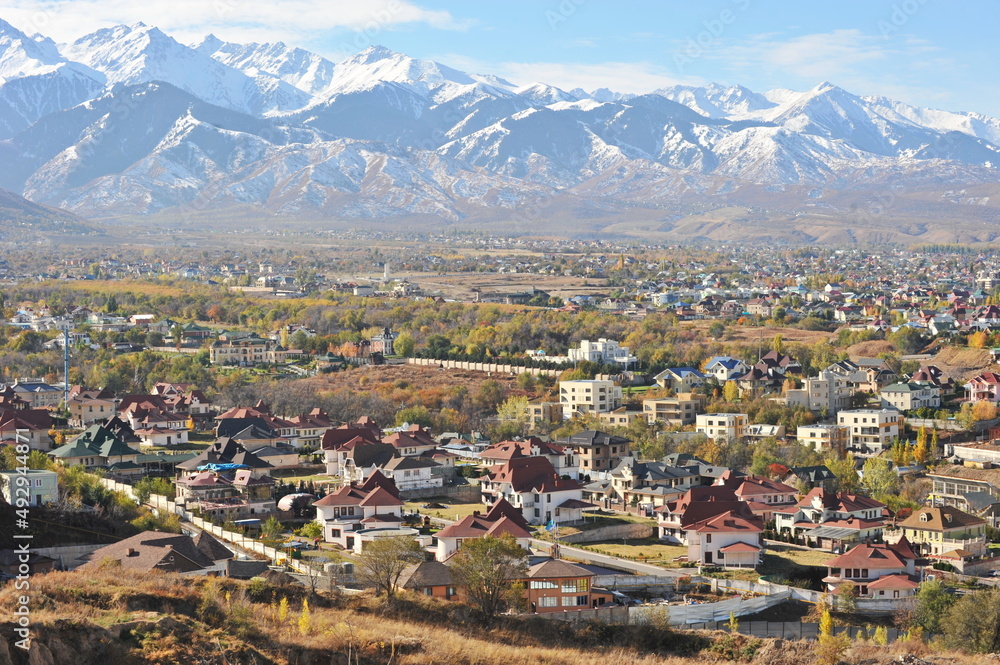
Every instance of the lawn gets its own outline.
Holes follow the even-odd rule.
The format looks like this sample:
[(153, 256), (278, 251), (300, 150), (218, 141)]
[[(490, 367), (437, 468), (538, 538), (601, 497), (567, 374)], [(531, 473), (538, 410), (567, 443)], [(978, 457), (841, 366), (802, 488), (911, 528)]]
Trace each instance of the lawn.
[[(563, 537), (608, 526), (618, 526), (633, 523), (639, 523), (648, 524), (655, 527), (655, 522), (647, 518), (630, 515), (595, 515), (584, 513), (584, 523), (571, 526), (560, 526), (558, 532), (559, 537)], [(554, 540), (553, 532), (544, 532), (538, 537), (547, 540)]]
[[(456, 502), (448, 497), (432, 497), (404, 503), (404, 510), (408, 512), (414, 510), (422, 514), (441, 519), (458, 521), (478, 511), (485, 513), (489, 508), (481, 502)], [(448, 506), (443, 509), (428, 509), (422, 508), (423, 504), (436, 503)]]
[(684, 557), (688, 555), (688, 550), (687, 546), (665, 544), (656, 538), (646, 538), (644, 539), (627, 539), (624, 544), (621, 539), (586, 544), (581, 546), (586, 549), (607, 555), (635, 560), (639, 560), (667, 567), (677, 567), (680, 563), (673, 560), (679, 557)]
[(270, 473), (271, 476), (284, 483), (288, 483), (297, 484), (301, 481), (307, 483), (312, 482), (316, 484), (339, 483), (339, 480), (331, 476), (323, 474), (317, 474), (297, 475), (295, 469), (276, 469)]

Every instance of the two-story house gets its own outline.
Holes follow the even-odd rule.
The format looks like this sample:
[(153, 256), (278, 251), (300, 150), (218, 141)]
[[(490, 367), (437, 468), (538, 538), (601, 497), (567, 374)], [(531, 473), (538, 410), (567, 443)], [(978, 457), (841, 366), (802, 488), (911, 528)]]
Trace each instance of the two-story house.
[(584, 476), (596, 471), (601, 472), (609, 471), (616, 466), (622, 458), (630, 456), (629, 439), (594, 430), (586, 430), (570, 436), (559, 443), (565, 447), (572, 450), (578, 464), (579, 475)]
[(529, 524), (520, 510), (502, 498), (496, 501), (485, 514), (475, 513), (446, 526), (436, 534), (435, 559), (442, 562), (448, 560), (466, 541), (489, 535), (496, 537), (508, 534), (512, 536), (525, 550), (529, 549), (531, 536)]
[(344, 549), (362, 552), (363, 543), (381, 535), (407, 535), (415, 530), (405, 530), (402, 525), (402, 508), (404, 504), (394, 483), (379, 472), (375, 472), (362, 484), (351, 482), (313, 503), (317, 511), (316, 521), (323, 527), (325, 542), (333, 543)]
[(836, 591), (837, 587), (847, 581), (856, 583), (859, 596), (874, 598), (904, 598), (914, 595), (919, 584), (915, 574), (915, 564), (916, 556), (906, 539), (902, 538), (899, 542), (892, 544), (863, 543), (842, 554), (827, 561), (828, 575), (822, 579), (829, 591)]
[(907, 540), (919, 555), (938, 557), (951, 555), (951, 558), (970, 559), (987, 555), (986, 520), (970, 514), (951, 506), (929, 507), (925, 506), (913, 511), (911, 515), (897, 524), (897, 529)]
[(490, 506), (502, 498), (521, 511), (527, 521), (532, 524), (539, 525), (552, 523), (556, 524), (579, 521), (582, 516), (582, 509), (594, 506), (582, 500), (583, 487), (577, 480), (560, 478), (548, 460), (542, 457), (513, 458), (501, 466), (492, 468), (481, 480), (483, 502)]
[(886, 505), (872, 498), (842, 492), (832, 493), (820, 486), (811, 490), (793, 506), (782, 508), (774, 512), (775, 528), (779, 533), (786, 534), (807, 545), (824, 549), (840, 548), (850, 544), (878, 540), (886, 526)]

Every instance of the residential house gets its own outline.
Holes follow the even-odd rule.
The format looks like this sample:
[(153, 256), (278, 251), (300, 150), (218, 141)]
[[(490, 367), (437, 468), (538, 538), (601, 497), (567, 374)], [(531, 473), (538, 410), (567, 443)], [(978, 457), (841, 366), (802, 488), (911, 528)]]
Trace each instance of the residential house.
[(850, 442), (850, 427), (826, 423), (820, 423), (811, 425), (799, 425), (796, 431), (796, 438), (799, 443), (818, 452), (831, 450), (838, 451), (845, 450)]
[[(643, 497), (636, 490), (657, 488), (671, 491), (660, 496), (671, 495), (674, 500), (694, 484), (695, 476), (688, 470), (676, 467), (672, 467), (660, 462), (641, 462), (632, 457), (624, 457), (611, 472), (610, 498), (620, 502), (626, 506), (632, 504), (634, 496), (636, 503), (640, 503)], [(662, 505), (666, 501), (661, 500), (658, 505)]]
[(615, 410), (622, 404), (622, 389), (610, 380), (573, 380), (573, 381), (559, 381), (559, 388), (560, 402), (563, 408), (563, 418), (569, 418), (577, 414), (593, 414)]
[(861, 543), (847, 552), (827, 561), (828, 574), (822, 581), (827, 584), (828, 591), (835, 591), (843, 583), (849, 581), (856, 584), (858, 593), (861, 597), (876, 598), (903, 598), (915, 595), (919, 583), (915, 576), (915, 554), (905, 538), (894, 544)]
[(53, 427), (52, 417), (50, 411), (46, 409), (34, 409), (26, 408), (23, 401), (18, 400), (17, 406), (12, 408), (12, 402), (8, 401), (4, 404), (0, 404), (0, 440), (16, 441), (22, 443), (27, 443), (31, 449), (46, 452), (50, 452), (53, 446), (53, 440), (48, 431)]
[(542, 457), (513, 458), (501, 466), (493, 468), (480, 480), (484, 504), (491, 505), (502, 498), (521, 511), (528, 523), (539, 525), (551, 523), (556, 524), (581, 520), (583, 508), (594, 507), (582, 500), (582, 486), (575, 479), (561, 479), (548, 460)]
[(397, 588), (428, 596), (451, 601), (459, 599), (459, 588), (449, 567), (437, 560), (432, 561), (426, 561), (409, 566), (403, 570), (397, 583)]
[(850, 408), (852, 401), (853, 391), (847, 378), (837, 373), (824, 370), (819, 373), (817, 377), (811, 377), (803, 380), (803, 387), (799, 389), (790, 389), (785, 391), (785, 399), (787, 406), (792, 407), (800, 406), (815, 412), (823, 412), (832, 415), (843, 409)]
[(40, 379), (19, 378), (10, 386), (11, 390), (29, 404), (31, 409), (52, 409), (58, 406), (63, 400), (63, 389), (53, 386)]
[(816, 488), (821, 488), (827, 491), (832, 491), (837, 487), (838, 479), (826, 465), (816, 465), (818, 466), (796, 467), (790, 468), (785, 476), (781, 478), (782, 482), (806, 491)]
[(433, 474), (433, 470), (441, 465), (425, 457), (403, 456), (395, 456), (383, 465), (381, 469), (384, 475), (394, 481), (397, 487), (401, 491), (432, 488), (443, 486), (443, 477)]
[(704, 371), (706, 375), (714, 376), (720, 383), (731, 380), (748, 372), (750, 367), (741, 360), (727, 356), (716, 356), (709, 359), (704, 366)]
[(894, 439), (899, 436), (903, 428), (903, 415), (895, 409), (859, 409), (839, 412), (837, 418), (838, 425), (849, 428), (849, 448), (860, 454), (876, 454), (889, 447)]
[(528, 604), (532, 612), (539, 613), (562, 612), (595, 608), (611, 600), (612, 596), (609, 592), (599, 592), (594, 589), (592, 584), (594, 573), (580, 566), (558, 559), (549, 559), (530, 566), (527, 572), (525, 583)]
[(602, 364), (610, 364), (617, 365), (624, 369), (628, 369), (638, 363), (638, 359), (629, 353), (629, 348), (621, 346), (617, 341), (601, 338), (597, 341), (581, 340), (579, 348), (569, 348), (568, 355), (570, 362), (575, 363), (586, 361)]
[(207, 533), (201, 532), (195, 537), (185, 534), (176, 534), (153, 531), (146, 531), (136, 535), (98, 549), (86, 556), (87, 563), (81, 566), (81, 570), (96, 570), (113, 562), (122, 569), (146, 573), (161, 572), (177, 573), (182, 575), (203, 575), (218, 576), (225, 573), (227, 562), (234, 557), (233, 552)]
[(595, 471), (600, 472), (609, 471), (620, 463), (621, 459), (630, 455), (629, 439), (594, 430), (586, 430), (571, 436), (560, 442), (563, 446), (572, 450), (578, 463), (579, 475), (588, 475)]
[(971, 379), (963, 386), (965, 390), (965, 401), (970, 402), (987, 401), (996, 402), (1000, 402), (1000, 373), (989, 371), (985, 371), (980, 373)]
[(116, 414), (116, 403), (114, 393), (106, 389), (94, 390), (87, 390), (75, 385), (71, 390), (68, 405), (70, 414), (68, 423), (71, 427), (82, 428), (88, 427), (92, 424), (104, 421)]
[(641, 410), (630, 406), (622, 406), (608, 412), (601, 412), (597, 414), (598, 420), (604, 425), (614, 427), (627, 427), (637, 420), (646, 418)]
[(883, 387), (879, 393), (882, 408), (893, 408), (903, 412), (921, 408), (928, 407), (938, 409), (941, 405), (941, 392), (939, 387), (931, 383), (918, 383), (910, 381), (894, 383)]
[(7, 504), (16, 508), (41, 506), (57, 502), (59, 497), (58, 484), (58, 474), (54, 471), (35, 469), (30, 469), (23, 471), (0, 471), (0, 491)]
[(911, 515), (897, 524), (898, 531), (911, 545), (918, 554), (926, 556), (967, 560), (985, 556), (987, 552), (986, 520), (958, 509), (952, 506), (928, 507), (924, 506), (913, 511)]
[(82, 465), (88, 468), (108, 468), (116, 464), (132, 464), (137, 473), (141, 473), (136, 461), (139, 451), (129, 446), (123, 438), (103, 425), (95, 424), (69, 442), (48, 452), (49, 456), (65, 465)]
[(662, 540), (687, 546), (691, 543), (692, 534), (688, 532), (692, 526), (708, 519), (729, 513), (750, 521), (757, 521), (762, 528), (764, 524), (752, 511), (748, 503), (739, 499), (728, 486), (719, 485), (710, 487), (702, 486), (691, 487), (677, 500), (669, 502), (657, 511), (659, 533)]
[(708, 414), (699, 414), (696, 418), (696, 432), (707, 435), (711, 439), (724, 441), (741, 439), (746, 435), (747, 415), (738, 413), (710, 413)]
[(762, 534), (763, 526), (758, 519), (750, 518), (730, 510), (699, 521), (687, 527), (688, 561), (730, 568), (755, 568), (761, 561), (764, 545)]
[(465, 541), (489, 535), (496, 537), (509, 534), (525, 551), (529, 550), (531, 536), (530, 527), (521, 510), (513, 506), (503, 498), (496, 501), (485, 514), (480, 514), (477, 510), (474, 514), (447, 525), (436, 534), (435, 559), (440, 562), (446, 561), (459, 550)]
[(237, 334), (225, 333), (210, 345), (210, 362), (214, 365), (228, 365), (251, 366), (265, 364), (280, 364), (286, 361), (287, 350), (277, 342), (260, 337), (254, 333)]
[(659, 387), (675, 391), (675, 393), (690, 393), (693, 389), (703, 387), (707, 378), (702, 372), (692, 367), (677, 367), (675, 368), (668, 368), (655, 375), (654, 379)]
[(504, 441), (488, 447), (479, 454), (479, 460), (486, 466), (492, 466), (501, 465), (514, 458), (533, 457), (543, 457), (548, 460), (559, 475), (577, 478), (579, 474), (579, 468), (577, 459), (573, 449), (567, 446), (544, 442), (536, 437), (530, 437), (522, 441)]
[(646, 399), (642, 401), (643, 411), (650, 425), (659, 420), (669, 426), (681, 426), (694, 423), (699, 412), (703, 411), (704, 405), (707, 400), (705, 395), (694, 393), (681, 393), (671, 397)]
[(832, 492), (816, 486), (794, 505), (774, 511), (775, 531), (788, 535), (809, 546), (827, 549), (837, 549), (853, 543), (866, 542), (879, 539), (886, 526), (886, 505), (868, 497), (841, 492)]
[(317, 511), (316, 521), (324, 528), (324, 541), (336, 544), (342, 548), (360, 553), (364, 543), (383, 536), (404, 535), (414, 535), (416, 530), (403, 528), (402, 510), (403, 504), (395, 484), (377, 470), (362, 484), (351, 482), (313, 503)]

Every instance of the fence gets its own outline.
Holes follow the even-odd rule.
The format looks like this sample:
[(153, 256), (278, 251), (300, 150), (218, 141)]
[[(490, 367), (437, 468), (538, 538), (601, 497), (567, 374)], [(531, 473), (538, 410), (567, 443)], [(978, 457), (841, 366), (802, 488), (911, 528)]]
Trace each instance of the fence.
[[(789, 590), (771, 595), (745, 599), (740, 597), (718, 602), (689, 605), (669, 605), (669, 624), (674, 625), (686, 625), (702, 623), (726, 622), (731, 615), (740, 616), (757, 613), (784, 602), (792, 596)], [(630, 622), (639, 624), (654, 621), (658, 613), (662, 611), (662, 606), (642, 606), (630, 608)]]
[[(182, 519), (207, 532), (242, 549), (261, 554), (273, 561), (283, 558), (292, 569), (303, 574), (309, 574), (308, 566), (290, 558), (285, 552), (267, 546), (263, 543), (247, 537), (241, 533), (228, 531), (219, 526), (195, 516), (176, 503), (161, 495), (151, 494), (147, 503), (155, 508), (174, 514)], [(135, 499), (131, 486), (108, 479), (102, 477), (101, 482), (109, 489), (122, 492)]]
[[(819, 633), (819, 624), (803, 622), (777, 622), (753, 621), (739, 623), (738, 633), (760, 638), (778, 638), (792, 640), (817, 640)], [(835, 626), (834, 634), (840, 634), (847, 633), (852, 640), (865, 639), (870, 638), (875, 630), (852, 626)], [(728, 620), (723, 622), (708, 622), (684, 625), (684, 629), (697, 630), (728, 630)], [(887, 642), (892, 643), (899, 639), (900, 633), (896, 628), (888, 627), (886, 631)]]
[[(407, 364), (436, 367), (451, 369), (458, 369), (514, 375), (528, 373), (537, 376), (544, 375), (558, 377), (565, 369), (570, 369), (573, 365), (568, 365), (561, 369), (545, 369), (530, 367), (517, 366), (505, 364), (433, 359), (429, 358), (407, 358)], [(598, 380), (612, 380), (617, 376), (602, 374), (594, 376)]]
[(535, 613), (533, 617), (542, 619), (568, 622), (583, 621), (596, 621), (613, 624), (629, 624), (630, 612), (629, 607), (619, 606), (606, 607), (581, 610), (567, 610), (559, 612), (549, 612)]

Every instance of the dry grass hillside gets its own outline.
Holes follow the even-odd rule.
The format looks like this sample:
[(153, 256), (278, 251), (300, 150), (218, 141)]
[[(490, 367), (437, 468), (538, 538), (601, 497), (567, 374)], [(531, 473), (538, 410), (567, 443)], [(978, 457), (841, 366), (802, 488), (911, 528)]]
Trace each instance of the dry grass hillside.
[(937, 366), (949, 377), (960, 383), (963, 383), (982, 371), (989, 369), (998, 369), (992, 359), (988, 350), (963, 347), (944, 346), (929, 363)]
[[(113, 665), (195, 663), (210, 665), (313, 665), (326, 664), (389, 665), (676, 665), (722, 661), (709, 647), (725, 634), (669, 630), (653, 626), (570, 625), (533, 620), (510, 620), (488, 631), (472, 621), (465, 606), (412, 595), (400, 600), (391, 612), (367, 594), (351, 597), (311, 596), (307, 619), (303, 619), (302, 604), (308, 592), (302, 588), (277, 588), (230, 580), (187, 579), (165, 574), (140, 575), (110, 569), (91, 573), (55, 573), (32, 580), (31, 618), (34, 641), (29, 654), (13, 646), (12, 624), (1, 625), (6, 640), (0, 640), (0, 665), (61, 665), (65, 663)], [(930, 654), (920, 642), (884, 647), (858, 643), (846, 655), (846, 662), (879, 665), (900, 661), (901, 654), (914, 654), (934, 664), (973, 665), (991, 662), (988, 658)], [(811, 665), (815, 660), (812, 643), (763, 640), (750, 662), (766, 665)], [(0, 605), (14, 608), (17, 592), (9, 585), (0, 591)]]

